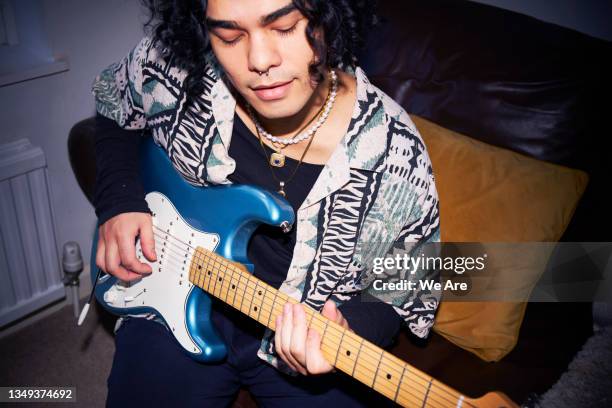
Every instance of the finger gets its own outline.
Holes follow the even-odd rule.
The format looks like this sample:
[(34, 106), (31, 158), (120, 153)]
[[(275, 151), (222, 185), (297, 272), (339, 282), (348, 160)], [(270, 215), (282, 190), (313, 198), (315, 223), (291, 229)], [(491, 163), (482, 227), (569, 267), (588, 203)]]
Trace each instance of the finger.
[(101, 233), (99, 233), (97, 245), (96, 256), (96, 266), (102, 270), (102, 271), (106, 272), (105, 259), (105, 253), (106, 249), (105, 246), (105, 242), (103, 238)]
[(146, 217), (146, 221), (140, 227), (140, 242), (143, 254), (149, 261), (153, 262), (157, 260), (157, 256), (155, 250), (155, 243), (153, 230), (152, 225), (151, 216)]
[(299, 363), (291, 353), (291, 339), (293, 335), (293, 318), (292, 303), (286, 303), (283, 309), (283, 313), (282, 332), (281, 339), (283, 350), (288, 361), (291, 364), (295, 371), (302, 373), (303, 369)]
[(321, 311), (321, 314), (327, 318), (337, 323), (339, 311), (337, 309), (335, 304), (336, 303), (331, 300), (327, 300), (324, 305)]
[(143, 277), (141, 275), (130, 271), (126, 269), (120, 265), (120, 260), (117, 245), (115, 241), (111, 241), (106, 243), (105, 260), (106, 272), (122, 280), (127, 281), (132, 281), (138, 278)]
[(347, 320), (346, 319), (339, 310), (338, 312), (339, 318), (338, 317), (337, 323), (342, 327), (346, 329), (349, 329), (349, 325)]
[(282, 313), (276, 317), (275, 341), (275, 348), (276, 352), (279, 356), (292, 370), (297, 371), (296, 369), (288, 359), (284, 350), (282, 346), (282, 338), (283, 322)]
[(136, 257), (136, 252), (134, 240), (135, 237), (131, 234), (122, 233), (118, 238), (118, 246), (120, 262), (120, 265), (134, 272), (141, 274), (147, 274), (151, 273), (151, 269), (150, 265), (140, 262)]
[(306, 314), (301, 304), (297, 304), (292, 306), (292, 314), (293, 324), (291, 338), (291, 345), (290, 354), (302, 368), (301, 372), (306, 375), (306, 351), (305, 347), (306, 341), (307, 327)]
[(348, 322), (344, 317), (333, 301), (329, 300), (324, 304), (323, 310), (322, 308), (321, 314), (331, 320), (338, 324), (342, 327), (346, 329), (350, 329)]
[(324, 357), (321, 351), (321, 338), (318, 332), (314, 329), (309, 329), (306, 338), (306, 368), (309, 374), (323, 374), (332, 371), (334, 368)]

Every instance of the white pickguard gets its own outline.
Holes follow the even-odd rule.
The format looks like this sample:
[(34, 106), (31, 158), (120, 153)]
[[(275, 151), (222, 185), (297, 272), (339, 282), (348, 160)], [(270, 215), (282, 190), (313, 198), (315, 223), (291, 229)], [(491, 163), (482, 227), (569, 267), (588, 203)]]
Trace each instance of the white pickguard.
[(157, 192), (153, 192), (146, 195), (146, 200), (153, 215), (153, 228), (157, 261), (151, 264), (143, 257), (139, 241), (136, 248), (138, 258), (143, 262), (149, 263), (153, 270), (152, 274), (134, 282), (117, 281), (104, 295), (104, 300), (114, 308), (154, 307), (165, 320), (178, 342), (189, 352), (198, 354), (203, 352), (192, 339), (187, 328), (185, 316), (186, 302), (190, 291), (196, 289), (189, 281), (189, 268), (194, 247), (202, 247), (214, 252), (220, 238), (217, 234), (198, 231), (186, 223), (165, 195)]

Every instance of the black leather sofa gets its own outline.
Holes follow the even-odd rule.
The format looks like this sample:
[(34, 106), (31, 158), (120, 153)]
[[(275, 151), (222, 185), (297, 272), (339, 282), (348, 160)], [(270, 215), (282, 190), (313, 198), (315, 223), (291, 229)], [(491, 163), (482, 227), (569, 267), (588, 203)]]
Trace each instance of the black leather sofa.
[[(379, 4), (380, 24), (371, 34), (359, 63), (373, 82), (397, 101), (410, 113), (415, 113), (440, 125), (492, 144), (510, 149), (543, 160), (585, 170), (590, 176), (589, 185), (561, 241), (609, 241), (612, 220), (609, 216), (605, 191), (611, 164), (608, 158), (611, 142), (606, 120), (609, 114), (612, 64), (612, 44), (580, 33), (512, 12), (468, 1), (450, 0), (380, 0)], [(516, 348), (498, 363), (488, 363), (457, 347), (435, 333), (426, 341), (418, 341), (403, 332), (391, 352), (436, 378), (470, 396), (480, 396), (491, 390), (503, 391), (519, 404), (532, 393), (543, 393), (555, 383), (582, 344), (592, 333), (591, 303), (529, 303)], [(77, 179), (86, 196), (91, 200), (95, 175), (92, 132), (93, 120), (89, 118), (75, 125), (71, 131), (68, 142), (71, 162)], [(249, 406), (254, 403), (244, 391), (235, 402), (235, 406)]]

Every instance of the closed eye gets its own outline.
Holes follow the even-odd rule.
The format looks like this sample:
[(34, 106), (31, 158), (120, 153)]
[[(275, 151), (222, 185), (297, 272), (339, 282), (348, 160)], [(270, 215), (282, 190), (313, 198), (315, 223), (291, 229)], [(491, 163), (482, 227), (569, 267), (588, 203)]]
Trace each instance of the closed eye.
[(281, 35), (283, 36), (292, 34), (296, 29), (297, 27), (297, 23), (291, 27), (287, 29), (276, 29), (280, 36)]
[(229, 46), (236, 45), (239, 41), (241, 39), (242, 35), (239, 36), (234, 38), (235, 39), (227, 40), (221, 37), (217, 37), (222, 41), (222, 43)]

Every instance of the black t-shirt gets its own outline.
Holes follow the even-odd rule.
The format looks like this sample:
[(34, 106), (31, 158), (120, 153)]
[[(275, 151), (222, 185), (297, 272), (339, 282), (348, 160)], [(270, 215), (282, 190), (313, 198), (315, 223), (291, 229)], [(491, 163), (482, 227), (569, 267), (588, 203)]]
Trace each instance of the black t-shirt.
[[(296, 231), (295, 224), (289, 233), (283, 233), (280, 228), (273, 226), (261, 225), (253, 234), (248, 246), (248, 256), (255, 267), (253, 274), (278, 289), (286, 277), (293, 255), (293, 251), (296, 240)], [(266, 145), (261, 146), (259, 139), (249, 130), (239, 116), (235, 115), (233, 134), (228, 153), (236, 162), (235, 171), (227, 178), (234, 183), (251, 184), (272, 191), (278, 191), (279, 185), (272, 174), (268, 162), (270, 155), (275, 151)], [(288, 180), (295, 171), (291, 180), (285, 184), (286, 199), (291, 205), (296, 213), (310, 191), (323, 167), (324, 166), (302, 162), (296, 172), (299, 161), (286, 157), (284, 166), (279, 168), (273, 168), (274, 174), (278, 180)]]

